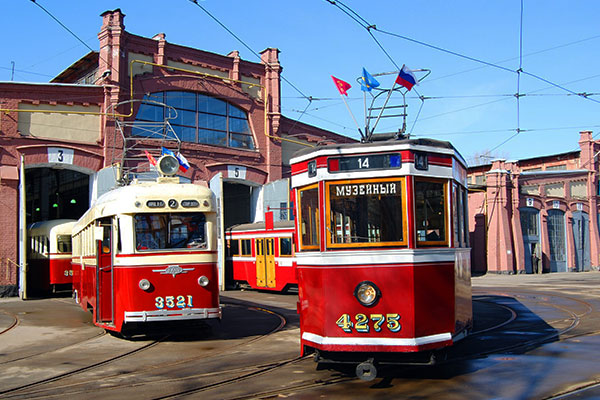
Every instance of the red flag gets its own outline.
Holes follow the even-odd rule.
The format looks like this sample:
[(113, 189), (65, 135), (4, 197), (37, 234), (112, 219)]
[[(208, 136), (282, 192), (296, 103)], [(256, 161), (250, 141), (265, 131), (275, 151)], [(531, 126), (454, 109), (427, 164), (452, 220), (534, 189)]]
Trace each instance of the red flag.
[(152, 165), (156, 166), (156, 162), (157, 163), (154, 157), (146, 150), (144, 150), (145, 153), (151, 165)]
[(351, 85), (348, 83), (335, 77), (333, 75), (331, 76), (340, 94), (348, 96), (347, 91), (347, 90), (351, 88)]

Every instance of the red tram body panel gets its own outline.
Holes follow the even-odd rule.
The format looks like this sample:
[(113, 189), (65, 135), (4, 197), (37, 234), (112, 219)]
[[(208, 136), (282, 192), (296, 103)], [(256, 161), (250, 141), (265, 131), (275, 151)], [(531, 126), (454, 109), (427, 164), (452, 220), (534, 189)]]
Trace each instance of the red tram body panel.
[(62, 288), (70, 290), (72, 282), (71, 253), (71, 230), (76, 221), (68, 219), (53, 220), (37, 222), (30, 225), (27, 230), (28, 240), (28, 284), (33, 291), (43, 293), (58, 290)]
[(296, 272), (293, 261), (293, 243), (294, 221), (275, 221), (272, 227), (268, 227), (264, 222), (236, 225), (226, 230), (227, 250), (226, 264), (232, 275), (232, 279), (237, 283), (246, 282), (251, 288), (281, 292), (297, 284)]
[(296, 207), (296, 263), (299, 291), (298, 311), (300, 318), (302, 353), (317, 352), (317, 360), (338, 361), (350, 359), (354, 362), (383, 359), (403, 363), (403, 355), (421, 355), (425, 363), (431, 363), (438, 351), (465, 337), (472, 328), (471, 282), (467, 216), (466, 163), (450, 143), (425, 139), (404, 139), (369, 143), (324, 146), (297, 152), (292, 159), (292, 198)]
[(212, 192), (206, 187), (193, 184), (180, 184), (162, 177), (162, 182), (137, 183), (115, 189), (100, 197), (90, 210), (80, 219), (73, 230), (73, 257), (74, 293), (76, 300), (83, 308), (92, 310), (95, 324), (108, 330), (123, 332), (127, 327), (159, 322), (221, 318), (216, 245), (216, 214), (212, 202)]

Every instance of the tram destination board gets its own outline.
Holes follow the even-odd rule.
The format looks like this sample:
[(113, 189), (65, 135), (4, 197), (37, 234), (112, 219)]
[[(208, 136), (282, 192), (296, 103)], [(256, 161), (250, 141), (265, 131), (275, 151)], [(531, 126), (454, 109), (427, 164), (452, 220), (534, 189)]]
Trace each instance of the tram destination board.
[(395, 168), (401, 168), (401, 153), (389, 153), (385, 154), (369, 154), (354, 156), (328, 158), (328, 172), (334, 172), (358, 171), (369, 170), (375, 170)]

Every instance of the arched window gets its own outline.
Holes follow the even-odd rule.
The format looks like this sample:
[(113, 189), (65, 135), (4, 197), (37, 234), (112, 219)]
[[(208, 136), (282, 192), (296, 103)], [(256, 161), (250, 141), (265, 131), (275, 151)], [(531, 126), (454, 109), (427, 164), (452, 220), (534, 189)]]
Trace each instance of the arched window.
[[(223, 100), (199, 93), (179, 91), (168, 91), (148, 94), (144, 96), (144, 100), (149, 102), (143, 102), (136, 115), (136, 122), (161, 122), (167, 117), (174, 117), (168, 114), (170, 109), (151, 103), (156, 102), (164, 103), (176, 109), (177, 117), (169, 120), (175, 132), (182, 142), (202, 143), (216, 146), (231, 147), (252, 150), (256, 149), (250, 129), (246, 112), (240, 108)], [(144, 131), (136, 130), (133, 135), (144, 136)]]

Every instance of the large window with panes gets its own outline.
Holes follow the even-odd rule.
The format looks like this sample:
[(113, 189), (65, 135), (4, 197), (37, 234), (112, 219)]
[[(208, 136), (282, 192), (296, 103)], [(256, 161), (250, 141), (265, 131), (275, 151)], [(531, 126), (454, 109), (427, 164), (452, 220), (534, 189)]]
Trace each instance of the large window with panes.
[[(180, 91), (153, 92), (145, 95), (136, 115), (136, 122), (142, 123), (131, 134), (138, 136), (148, 136), (149, 132), (144, 127), (143, 122), (161, 122), (168, 119), (177, 137), (183, 142), (201, 143), (218, 146), (254, 150), (255, 146), (248, 119), (247, 113), (242, 109), (226, 101), (200, 93)], [(165, 103), (168, 107), (161, 105)]]

